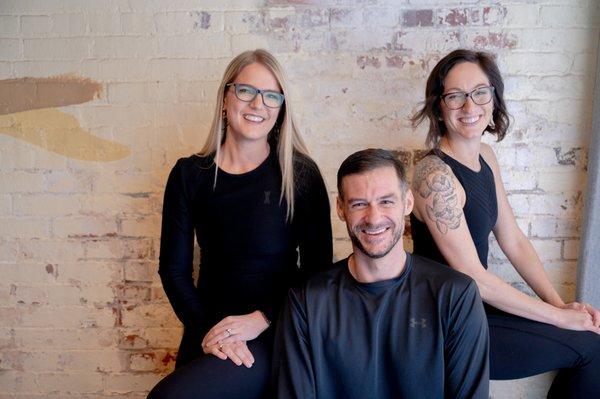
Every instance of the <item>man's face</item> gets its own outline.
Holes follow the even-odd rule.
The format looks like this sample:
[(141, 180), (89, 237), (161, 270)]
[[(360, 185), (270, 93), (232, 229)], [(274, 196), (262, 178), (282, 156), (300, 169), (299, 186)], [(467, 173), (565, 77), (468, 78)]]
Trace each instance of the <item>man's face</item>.
[[(343, 198), (337, 197), (337, 211), (340, 218), (346, 222), (348, 232), (353, 244), (354, 250), (358, 249), (367, 256), (375, 259), (384, 257), (392, 250), (401, 239), (404, 231), (404, 217), (411, 212), (413, 205), (413, 195), (408, 189), (403, 198), (399, 179), (394, 168), (390, 166), (377, 168), (363, 173), (348, 175), (343, 178), (342, 183)], [(399, 248), (403, 248), (402, 243)]]

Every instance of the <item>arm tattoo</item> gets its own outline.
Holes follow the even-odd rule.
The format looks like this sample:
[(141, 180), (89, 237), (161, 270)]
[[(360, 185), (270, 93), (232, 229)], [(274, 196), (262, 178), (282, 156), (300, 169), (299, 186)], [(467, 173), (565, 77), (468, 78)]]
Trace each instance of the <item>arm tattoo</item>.
[(436, 157), (432, 156), (428, 156), (422, 160), (416, 169), (413, 182), (413, 188), (422, 198), (426, 199), (432, 196), (432, 205), (426, 204), (426, 210), (427, 216), (435, 223), (438, 230), (441, 234), (446, 234), (449, 229), (457, 229), (460, 224), (460, 219), (462, 215), (462, 210), (459, 206), (458, 196), (452, 180), (453, 179), (448, 170), (448, 166)]

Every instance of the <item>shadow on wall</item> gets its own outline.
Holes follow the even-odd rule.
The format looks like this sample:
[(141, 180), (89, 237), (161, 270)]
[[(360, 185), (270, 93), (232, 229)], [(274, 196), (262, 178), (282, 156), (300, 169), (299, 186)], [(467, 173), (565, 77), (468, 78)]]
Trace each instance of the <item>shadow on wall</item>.
[(0, 133), (24, 140), (45, 149), (70, 158), (81, 160), (106, 162), (118, 160), (129, 156), (130, 152), (129, 148), (121, 144), (94, 136), (80, 126), (76, 118), (57, 109), (59, 107), (87, 102), (97, 98), (102, 88), (101, 84), (85, 78), (69, 76), (59, 76), (47, 78), (24, 78), (0, 80)]

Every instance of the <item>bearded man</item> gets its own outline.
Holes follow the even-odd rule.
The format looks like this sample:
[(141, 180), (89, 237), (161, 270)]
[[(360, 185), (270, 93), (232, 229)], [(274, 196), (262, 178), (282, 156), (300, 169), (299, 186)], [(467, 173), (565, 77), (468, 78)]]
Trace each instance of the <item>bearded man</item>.
[(379, 149), (368, 149), (352, 154), (342, 163), (337, 176), (338, 193), (337, 212), (341, 220), (345, 222), (352, 243), (353, 253), (326, 271), (316, 275), (303, 286), (291, 289), (278, 326), (274, 362), (274, 388), (278, 398), (489, 398), (488, 343), (488, 326), (478, 290), (472, 279), (447, 267), (405, 251), (402, 240), (405, 222), (413, 207), (413, 196), (406, 181), (404, 167), (392, 152)]

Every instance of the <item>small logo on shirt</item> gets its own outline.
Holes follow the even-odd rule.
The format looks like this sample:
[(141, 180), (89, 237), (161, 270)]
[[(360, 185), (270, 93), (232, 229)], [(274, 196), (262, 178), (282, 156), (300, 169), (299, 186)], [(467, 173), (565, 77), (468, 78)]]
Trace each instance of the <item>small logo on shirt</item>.
[(426, 328), (427, 327), (427, 323), (426, 319), (422, 318), (418, 322), (415, 318), (411, 318), (409, 322), (409, 326), (412, 328), (416, 328), (419, 327), (422, 329)]
[(270, 204), (270, 195), (271, 191), (264, 191), (264, 193), (265, 195), (263, 204), (268, 205)]

